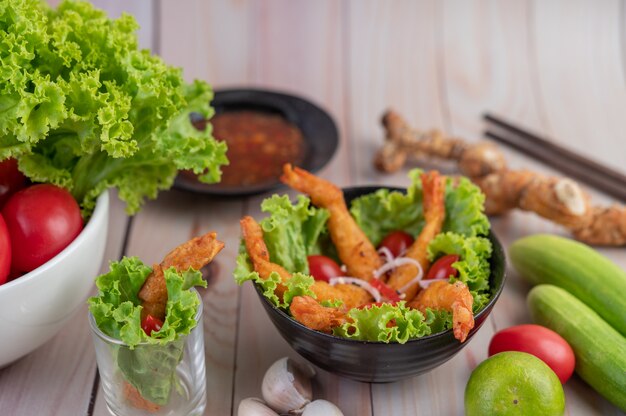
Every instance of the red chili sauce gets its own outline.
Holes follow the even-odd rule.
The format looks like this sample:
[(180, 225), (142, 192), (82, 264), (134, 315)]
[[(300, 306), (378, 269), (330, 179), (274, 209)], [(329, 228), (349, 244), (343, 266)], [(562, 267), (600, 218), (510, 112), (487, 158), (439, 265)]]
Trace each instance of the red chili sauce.
[(276, 182), (281, 174), (283, 165), (289, 163), (297, 165), (301, 164), (304, 156), (305, 144), (302, 133), (297, 127), (278, 115), (247, 110), (222, 113), (213, 117), (210, 121), (213, 126), (213, 134), (216, 139), (227, 143), (228, 147), (227, 155), (230, 164), (222, 168), (223, 175), (219, 185), (224, 187), (257, 185), (270, 182)]

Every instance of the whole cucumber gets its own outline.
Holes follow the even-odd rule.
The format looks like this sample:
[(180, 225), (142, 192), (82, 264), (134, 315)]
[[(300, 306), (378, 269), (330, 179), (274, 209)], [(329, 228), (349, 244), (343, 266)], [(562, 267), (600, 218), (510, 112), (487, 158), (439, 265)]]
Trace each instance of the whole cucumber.
[(535, 287), (529, 292), (527, 300), (533, 322), (545, 326), (553, 330), (563, 337), (571, 346), (575, 354), (576, 363), (575, 368), (576, 373), (599, 393), (626, 412), (626, 339), (591, 309), (575, 297), (561, 288), (551, 285), (540, 285)]
[(562, 237), (551, 235), (533, 235), (516, 241), (509, 247), (509, 253), (512, 264), (519, 274), (533, 284), (550, 284), (558, 286), (568, 291), (591, 308), (619, 332), (626, 337), (626, 272), (611, 261), (587, 245)]

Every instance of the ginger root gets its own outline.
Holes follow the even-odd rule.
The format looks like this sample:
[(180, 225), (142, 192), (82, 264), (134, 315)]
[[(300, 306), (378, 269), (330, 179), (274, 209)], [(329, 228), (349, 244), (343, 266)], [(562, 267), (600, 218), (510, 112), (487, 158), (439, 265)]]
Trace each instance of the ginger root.
[(504, 155), (495, 144), (488, 142), (469, 143), (461, 139), (445, 137), (443, 133), (437, 130), (423, 132), (412, 128), (398, 113), (391, 110), (384, 114), (382, 121), (386, 133), (384, 146), (375, 155), (374, 164), (379, 171), (391, 173), (400, 169), (409, 161), (424, 158), (433, 158), (455, 161), (461, 174), (468, 177), (481, 188), (486, 197), (485, 206), (487, 215), (500, 215), (516, 208), (532, 212), (561, 225), (570, 230), (576, 239), (594, 245), (621, 246), (626, 245), (626, 207), (620, 206), (604, 207), (591, 205), (590, 196), (572, 179), (548, 176), (527, 170), (508, 170)]

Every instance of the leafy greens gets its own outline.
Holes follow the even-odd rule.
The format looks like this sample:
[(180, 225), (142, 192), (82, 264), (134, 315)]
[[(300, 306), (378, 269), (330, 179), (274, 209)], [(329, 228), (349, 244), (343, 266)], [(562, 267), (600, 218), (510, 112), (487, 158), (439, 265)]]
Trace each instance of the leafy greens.
[(227, 163), (225, 144), (212, 139), (210, 126), (204, 131), (195, 130), (188, 119), (192, 111), (208, 119), (214, 113), (209, 104), (214, 93), (205, 82), (184, 83), (180, 69), (167, 66), (160, 58), (138, 49), (136, 33), (138, 26), (133, 17), (125, 14), (114, 21), (85, 1), (64, 1), (53, 11), (40, 0), (0, 0), (0, 153), (0, 161), (12, 157), (18, 160), (20, 170), (33, 181), (52, 183), (68, 189), (78, 201), (87, 216), (93, 209), (96, 197), (109, 187), (117, 187), (129, 213), (136, 213), (146, 197), (155, 198), (158, 191), (171, 187), (178, 169), (188, 169), (198, 174), (203, 182), (217, 182), (220, 178), (220, 165)]

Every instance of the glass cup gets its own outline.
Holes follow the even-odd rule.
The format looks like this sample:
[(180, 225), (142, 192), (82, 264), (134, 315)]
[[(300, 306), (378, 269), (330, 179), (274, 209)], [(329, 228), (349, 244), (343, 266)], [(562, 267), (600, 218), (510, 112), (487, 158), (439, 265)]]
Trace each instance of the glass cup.
[(89, 320), (96, 353), (96, 359), (107, 407), (113, 416), (147, 416), (202, 415), (206, 406), (206, 385), (205, 362), (202, 318), (203, 314), (202, 302), (200, 302), (199, 309), (195, 317), (197, 324), (189, 335), (163, 345), (140, 344), (131, 349), (121, 341), (110, 337), (102, 332), (96, 325), (93, 315), (89, 312)]

